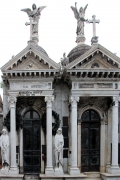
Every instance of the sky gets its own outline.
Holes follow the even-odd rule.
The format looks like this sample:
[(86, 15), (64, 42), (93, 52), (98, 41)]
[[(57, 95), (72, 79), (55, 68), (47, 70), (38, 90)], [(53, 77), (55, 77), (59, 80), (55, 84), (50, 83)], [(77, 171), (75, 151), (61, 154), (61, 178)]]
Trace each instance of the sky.
[[(75, 41), (76, 39), (76, 33), (77, 21), (74, 17), (73, 11), (71, 10), (70, 6), (74, 6), (76, 1), (78, 9), (82, 6), (83, 7), (88, 4), (86, 11), (85, 18), (87, 19), (91, 19), (92, 15), (96, 15), (96, 19), (100, 19), (100, 23), (96, 25), (96, 34), (99, 38), (99, 44), (100, 44), (112, 52), (117, 54), (120, 58), (120, 0), (86, 0), (35, 0), (1, 0), (0, 3), (1, 10), (0, 11), (1, 22), (0, 23), (0, 43), (1, 41), (0, 50), (0, 58), (1, 56), (0, 64), (0, 68), (11, 59), (13, 55), (15, 56), (27, 46), (27, 42), (30, 36), (30, 27), (25, 25), (26, 22), (29, 22), (29, 19), (26, 13), (19, 10), (26, 8), (32, 8), (32, 4), (35, 3), (37, 7), (42, 6), (46, 6), (46, 8), (42, 11), (41, 16), (39, 22), (39, 45), (45, 49), (51, 59), (58, 63), (63, 56), (64, 51), (67, 56), (69, 52), (77, 45)], [(92, 28), (92, 24), (86, 23), (84, 28), (86, 40), (85, 44), (91, 45), (91, 40), (93, 33)]]

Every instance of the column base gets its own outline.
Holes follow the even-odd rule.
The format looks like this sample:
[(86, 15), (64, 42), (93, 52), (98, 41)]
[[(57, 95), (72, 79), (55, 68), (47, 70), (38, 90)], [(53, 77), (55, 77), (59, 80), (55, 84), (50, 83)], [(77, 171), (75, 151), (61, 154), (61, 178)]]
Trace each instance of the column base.
[(111, 166), (107, 169), (108, 173), (113, 174), (120, 174), (120, 170), (119, 166)]
[(70, 167), (69, 170), (69, 174), (72, 175), (80, 175), (80, 169), (76, 167), (77, 168), (74, 168)]
[(46, 175), (54, 175), (54, 172), (53, 167), (46, 167), (45, 172)]
[(19, 174), (19, 170), (18, 167), (10, 167), (9, 173), (14, 174)]

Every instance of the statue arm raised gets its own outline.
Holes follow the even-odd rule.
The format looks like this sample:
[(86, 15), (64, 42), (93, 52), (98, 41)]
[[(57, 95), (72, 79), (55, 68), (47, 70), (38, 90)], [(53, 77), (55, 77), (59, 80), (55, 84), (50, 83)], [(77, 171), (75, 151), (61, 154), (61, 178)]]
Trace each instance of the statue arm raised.
[(88, 4), (84, 7), (84, 13), (86, 11)]

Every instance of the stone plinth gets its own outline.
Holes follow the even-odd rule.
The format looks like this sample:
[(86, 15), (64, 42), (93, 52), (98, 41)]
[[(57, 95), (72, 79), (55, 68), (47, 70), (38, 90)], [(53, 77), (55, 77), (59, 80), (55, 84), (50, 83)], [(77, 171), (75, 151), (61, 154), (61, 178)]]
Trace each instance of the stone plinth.
[(56, 172), (54, 172), (56, 176), (59, 175), (57, 176), (62, 175), (65, 173), (63, 173), (63, 169), (61, 168), (55, 168), (54, 171)]

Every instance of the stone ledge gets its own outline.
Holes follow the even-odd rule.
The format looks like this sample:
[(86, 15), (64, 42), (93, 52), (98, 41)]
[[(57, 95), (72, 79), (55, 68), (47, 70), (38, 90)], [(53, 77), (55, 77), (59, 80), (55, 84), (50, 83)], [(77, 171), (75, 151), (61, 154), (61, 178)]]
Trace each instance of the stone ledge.
[(100, 173), (102, 179), (105, 180), (120, 180), (120, 174), (114, 174), (104, 173)]
[(3, 175), (1, 175), (0, 173), (0, 180), (11, 180), (9, 179), (14, 180), (23, 180), (24, 175), (23, 174), (19, 174), (11, 175), (13, 174), (5, 175), (1, 174)]
[(73, 176), (68, 174), (58, 175), (60, 176), (54, 175), (49, 175), (41, 174), (38, 176), (42, 179), (50, 179), (48, 180), (53, 179), (55, 180), (56, 179), (63, 179), (61, 178), (70, 179), (74, 179), (72, 178), (78, 179), (82, 179), (80, 180), (85, 179), (86, 179), (87, 175), (86, 175), (82, 173), (79, 175), (75, 175)]

